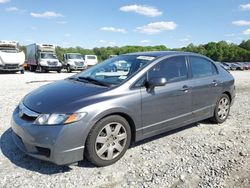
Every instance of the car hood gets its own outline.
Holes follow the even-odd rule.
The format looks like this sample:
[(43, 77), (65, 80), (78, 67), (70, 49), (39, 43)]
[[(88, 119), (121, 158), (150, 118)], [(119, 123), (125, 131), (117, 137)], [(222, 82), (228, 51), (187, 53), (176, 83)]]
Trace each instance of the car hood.
[(111, 89), (109, 88), (100, 86), (66, 79), (49, 84), (41, 87), (28, 94), (24, 99), (23, 102), (25, 106), (34, 111), (40, 113), (69, 113), (74, 112), (78, 110), (87, 105), (92, 100), (88, 100), (89, 97), (93, 98), (94, 96), (102, 93)]

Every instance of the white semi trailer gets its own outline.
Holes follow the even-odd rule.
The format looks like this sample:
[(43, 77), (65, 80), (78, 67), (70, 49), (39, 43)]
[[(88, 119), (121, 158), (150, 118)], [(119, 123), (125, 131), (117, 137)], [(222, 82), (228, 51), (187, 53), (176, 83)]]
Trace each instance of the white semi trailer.
[(24, 52), (20, 51), (22, 52), (19, 51), (19, 46), (18, 42), (14, 41), (0, 41), (0, 71), (16, 72), (20, 71), (23, 75), (24, 71), (23, 65), (25, 61), (25, 56)]
[(60, 73), (62, 69), (62, 65), (59, 61), (56, 55), (55, 48), (55, 46), (51, 44), (38, 44), (34, 43), (34, 44), (29, 45), (26, 47), (27, 51), (27, 63), (31, 72), (36, 71), (41, 72), (56, 71), (59, 73)]

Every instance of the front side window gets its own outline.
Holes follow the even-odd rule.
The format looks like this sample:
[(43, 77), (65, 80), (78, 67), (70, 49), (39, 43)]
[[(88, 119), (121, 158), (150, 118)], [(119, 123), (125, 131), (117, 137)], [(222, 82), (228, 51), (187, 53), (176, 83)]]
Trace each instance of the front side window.
[(95, 56), (88, 56), (85, 58), (93, 60), (97, 59), (97, 57)]
[(193, 78), (200, 78), (204, 77), (211, 76), (217, 73), (216, 69), (213, 63), (206, 59), (200, 57), (190, 56), (189, 59), (191, 67), (192, 74)]
[(68, 59), (83, 59), (83, 57), (79, 54), (68, 54)]
[(188, 78), (188, 71), (185, 56), (179, 56), (177, 57), (172, 57), (164, 60), (159, 63), (152, 68), (148, 73), (148, 80), (149, 80), (154, 77), (162, 77), (166, 78), (167, 82), (173, 82), (185, 80)]

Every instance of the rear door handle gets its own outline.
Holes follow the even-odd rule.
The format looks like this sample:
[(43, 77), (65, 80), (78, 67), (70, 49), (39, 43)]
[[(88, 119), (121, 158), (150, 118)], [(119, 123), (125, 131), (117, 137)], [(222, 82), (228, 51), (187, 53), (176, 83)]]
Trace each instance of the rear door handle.
[(184, 85), (181, 90), (181, 91), (188, 92), (189, 88), (187, 85)]

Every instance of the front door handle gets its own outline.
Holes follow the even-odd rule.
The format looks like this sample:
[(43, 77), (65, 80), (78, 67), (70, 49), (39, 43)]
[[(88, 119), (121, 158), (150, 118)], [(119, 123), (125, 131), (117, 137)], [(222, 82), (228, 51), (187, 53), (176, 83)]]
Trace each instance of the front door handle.
[(189, 87), (186, 85), (184, 85), (181, 90), (182, 91), (186, 93), (189, 91)]
[(217, 80), (213, 80), (212, 84), (215, 86), (219, 85), (218, 84), (218, 81)]

